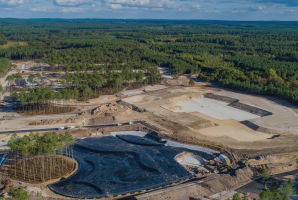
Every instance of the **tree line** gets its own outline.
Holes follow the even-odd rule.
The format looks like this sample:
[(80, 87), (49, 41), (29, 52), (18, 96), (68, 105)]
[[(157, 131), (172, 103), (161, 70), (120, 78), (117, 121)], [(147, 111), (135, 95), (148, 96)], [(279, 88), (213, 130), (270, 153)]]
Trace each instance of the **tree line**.
[[(140, 20), (62, 20), (58, 23), (54, 20), (28, 20), (0, 19), (5, 25), (0, 26), (0, 34), (4, 35), (8, 40), (27, 41), (27, 46), (4, 48), (0, 49), (0, 57), (25, 60), (32, 59), (49, 63), (55, 70), (70, 72), (98, 71), (102, 75), (104, 71), (125, 70), (142, 70), (146, 79), (144, 83), (153, 83), (159, 79), (158, 75), (146, 74), (149, 69), (155, 65), (166, 66), (172, 68), (172, 75), (177, 76), (184, 73), (191, 74), (198, 74), (199, 79), (232, 88), (237, 90), (266, 95), (274, 91), (270, 95), (296, 103), (298, 59), (298, 27), (296, 23), (244, 22), (246, 23), (232, 22), (175, 21), (154, 20), (150, 21)], [(85, 99), (85, 96), (96, 96), (98, 87), (94, 84), (84, 83), (74, 84), (72, 80), (69, 84), (69, 89), (76, 87), (80, 94), (80, 99)], [(109, 78), (103, 77), (108, 85), (102, 84), (102, 88), (107, 87), (117, 91), (120, 87), (120, 82), (132, 82), (118, 75), (114, 75), (109, 82)], [(271, 69), (275, 71), (277, 76), (272, 76), (268, 74)], [(81, 91), (87, 91), (84, 95)]]
[(5, 72), (9, 69), (9, 60), (6, 58), (0, 58), (0, 77), (2, 77)]
[(32, 115), (45, 114), (58, 114), (66, 112), (73, 110), (73, 107), (56, 105), (55, 99), (63, 102), (65, 100), (75, 99), (79, 96), (79, 92), (76, 88), (70, 89), (64, 89), (61, 91), (56, 92), (50, 88), (45, 86), (41, 84), (39, 87), (29, 88), (28, 92), (23, 89), (21, 89), (19, 93), (15, 92), (11, 93), (11, 96), (16, 98), (16, 99), (20, 100), (20, 105), (14, 108), (15, 110), (24, 112)]
[[(13, 134), (11, 138), (8, 143), (11, 150), (15, 157), (15, 163), (14, 167), (10, 169), (10, 174), (17, 179), (21, 179), (25, 181), (41, 182), (64, 175), (66, 169), (70, 168), (69, 162), (63, 158), (64, 154), (69, 157), (73, 158), (73, 147), (75, 140), (72, 135), (68, 132), (59, 135), (55, 132), (48, 132), (42, 135), (38, 133), (30, 133), (29, 136), (26, 135), (22, 137), (17, 136), (17, 134)], [(19, 159), (22, 162), (18, 163)]]
[[(97, 97), (103, 94), (114, 94), (120, 91), (125, 87), (134, 88), (138, 88), (147, 85), (159, 84), (163, 79), (157, 67), (151, 67), (146, 70), (145, 73), (141, 70), (134, 72), (131, 68), (127, 67), (120, 72), (107, 70), (103, 71), (81, 72), (70, 73), (66, 72), (61, 83), (66, 87), (60, 91), (55, 91), (48, 87), (41, 85), (39, 87), (29, 88), (27, 92), (22, 88), (19, 93), (15, 92), (11, 93), (12, 96), (20, 100), (21, 104), (19, 108), (34, 110), (36, 114), (46, 109), (46, 104), (49, 104), (51, 111), (56, 104), (55, 100), (59, 101), (70, 100), (68, 99), (86, 100)], [(57, 107), (58, 111), (60, 114), (59, 107)]]
[(0, 45), (4, 45), (7, 44), (7, 38), (2, 34), (0, 34)]

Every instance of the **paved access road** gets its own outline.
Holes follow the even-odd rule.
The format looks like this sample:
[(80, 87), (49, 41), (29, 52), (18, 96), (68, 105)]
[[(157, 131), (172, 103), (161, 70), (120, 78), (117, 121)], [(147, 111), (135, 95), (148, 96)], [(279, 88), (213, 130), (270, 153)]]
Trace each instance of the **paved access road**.
[(1, 131), (0, 134), (16, 133), (28, 132), (32, 132), (45, 131), (50, 131), (59, 130), (59, 128), (41, 128), (37, 129), (19, 129), (13, 130)]
[[(52, 128), (44, 128), (28, 129), (22, 129), (10, 130), (0, 131), (0, 134), (17, 133), (26, 132), (34, 132), (43, 131), (47, 131), (64, 130), (59, 128), (61, 127), (54, 127)], [(78, 128), (102, 128), (114, 126), (118, 126), (118, 124), (110, 124), (108, 125), (101, 125), (87, 126), (75, 127)], [(136, 122), (132, 122), (135, 123), (144, 123), (141, 121), (134, 121)], [(129, 123), (122, 123), (124, 124), (120, 124), (123, 125), (129, 125)]]
[[(250, 193), (254, 193), (259, 194), (263, 191), (265, 190), (264, 184), (263, 182), (263, 178), (259, 178), (259, 179), (253, 181), (244, 186), (237, 189), (236, 192), (241, 193), (245, 193), (243, 192)], [(293, 175), (298, 173), (298, 170), (294, 170), (292, 171), (283, 173), (272, 175), (271, 176), (269, 179), (282, 177), (285, 176)]]

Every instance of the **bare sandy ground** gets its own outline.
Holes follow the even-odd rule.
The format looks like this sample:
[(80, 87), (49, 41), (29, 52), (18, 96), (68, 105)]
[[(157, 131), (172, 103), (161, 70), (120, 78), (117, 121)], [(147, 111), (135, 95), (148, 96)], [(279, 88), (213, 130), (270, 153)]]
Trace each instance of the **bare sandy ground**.
[(120, 95), (133, 95), (140, 94), (144, 93), (144, 88), (145, 87), (133, 90), (124, 90), (118, 93)]
[(165, 79), (172, 79), (173, 77), (171, 75), (171, 68), (169, 67), (158, 67), (159, 70), (162, 75)]
[(109, 101), (115, 100), (118, 98), (114, 95), (103, 95), (98, 98), (91, 99), (86, 102), (83, 102), (72, 99), (67, 101), (63, 100), (64, 101), (55, 101), (56, 104), (64, 105), (79, 106), (94, 106), (98, 104), (110, 102)]
[(198, 112), (196, 112), (191, 114), (204, 118), (208, 120), (217, 125), (212, 127), (200, 129), (198, 132), (208, 137), (213, 138), (217, 138), (221, 137), (226, 136), (230, 137), (238, 141), (258, 141), (265, 140), (272, 137), (272, 135), (260, 132), (255, 131), (246, 126), (242, 124), (238, 121), (233, 119), (223, 120), (219, 120), (203, 114)]
[(230, 119), (234, 119), (240, 121), (242, 121), (252, 119), (259, 118), (259, 116), (228, 106), (228, 103), (206, 98), (198, 98), (196, 99), (192, 99), (188, 101), (180, 102), (179, 101), (178, 106), (180, 106), (180, 109), (173, 111), (176, 112), (199, 112), (217, 119), (224, 120)]
[(240, 100), (240, 102), (249, 105), (269, 111), (273, 113), (273, 115), (263, 117), (249, 120), (251, 122), (261, 127), (268, 128), (271, 132), (280, 134), (285, 133), (293, 133), (298, 134), (298, 115), (295, 111), (297, 107), (280, 100), (272, 98), (268, 98), (239, 93), (226, 90), (222, 90), (214, 94), (216, 94), (230, 97), (235, 98)]
[(123, 95), (132, 95), (141, 94), (145, 92), (149, 92), (162, 89), (167, 88), (165, 85), (153, 85), (155, 86), (147, 85), (149, 86), (145, 86), (141, 88), (132, 90), (124, 90), (118, 93), (118, 94)]
[[(222, 144), (230, 147), (239, 149), (248, 148), (254, 148), (261, 149), (265, 147), (280, 146), (289, 142), (293, 145), (296, 145), (296, 135), (287, 135), (272, 139), (273, 135), (254, 130), (240, 123), (239, 121), (232, 119), (221, 120), (193, 110), (189, 110), (189, 112), (173, 112), (173, 110), (178, 108), (179, 102), (188, 101), (192, 99), (199, 98), (202, 94), (212, 92), (218, 94), (236, 98), (242, 102), (274, 113), (274, 115), (252, 119), (261, 124), (267, 123), (272, 127), (285, 126), (288, 122), (288, 126), (298, 129), (298, 123), (294, 123), (297, 118), (295, 118), (296, 114), (293, 108), (284, 106), (279, 102), (275, 102), (268, 99), (221, 90), (203, 85), (199, 87), (177, 87), (165, 89), (125, 98), (123, 100), (147, 111), (142, 113), (136, 111), (133, 115), (116, 116), (117, 123), (122, 123), (130, 121), (142, 120), (159, 128), (171, 136), (180, 135), (185, 135), (185, 142), (199, 140), (205, 140)], [(62, 117), (57, 115), (50, 115), (48, 116), (38, 116), (34, 118), (18, 119), (7, 121), (0, 125), (0, 130), (20, 128), (25, 129), (34, 127), (28, 125), (29, 122), (36, 121), (42, 119), (55, 118)], [(117, 97), (113, 96), (107, 96), (92, 100), (88, 103), (83, 103), (84, 107), (88, 105), (99, 104)], [(63, 124), (57, 125), (49, 125), (33, 126), (36, 128), (57, 127), (65, 125)], [(272, 117), (275, 121), (270, 123)], [(224, 112), (230, 113), (230, 109)]]
[[(180, 76), (177, 78), (173, 79), (169, 79), (165, 82), (169, 84), (170, 84), (174, 86), (189, 86), (189, 84), (190, 78), (186, 76)], [(198, 87), (202, 86), (203, 85), (210, 85), (210, 83), (206, 83), (198, 81), (199, 80), (194, 79), (195, 83), (195, 86)]]
[(140, 95), (131, 97), (125, 99), (126, 102), (136, 104), (146, 103), (148, 102), (157, 101), (161, 99), (158, 97), (156, 97), (148, 95)]
[(42, 125), (36, 125), (32, 126), (28, 124), (32, 122), (33, 121), (48, 119), (53, 119), (58, 118), (73, 117), (77, 115), (75, 114), (66, 114), (64, 115), (49, 115), (26, 117), (21, 117), (17, 119), (3, 121), (3, 124), (0, 124), (0, 129), (1, 131), (8, 130), (28, 129), (37, 128), (45, 128), (58, 127), (72, 125), (76, 125), (77, 123), (60, 124)]
[[(212, 91), (212, 88), (206, 87), (194, 87), (196, 88), (187, 87), (185, 88), (176, 88), (165, 90), (163, 95), (157, 97), (149, 94), (125, 98), (124, 101), (137, 105), (139, 107), (143, 108), (156, 115), (176, 123), (177, 131), (181, 130), (180, 125), (185, 126), (195, 132), (211, 139), (227, 141), (228, 140), (233, 141), (233, 145), (236, 141), (247, 142), (264, 141), (273, 136), (273, 135), (256, 131), (243, 124), (238, 120), (243, 120), (251, 118), (255, 118), (260, 119), (261, 117), (232, 107), (228, 107), (226, 103), (201, 97), (201, 95), (207, 92), (216, 92), (216, 89)], [(197, 100), (203, 100), (203, 109), (202, 111), (199, 102), (195, 102), (195, 106), (189, 103)], [(173, 112), (181, 107), (178, 105), (185, 105), (188, 110), (179, 110), (179, 112)], [(194, 126), (195, 124), (199, 125), (201, 122), (202, 126)], [(188, 112), (191, 116), (183, 114)], [(233, 117), (237, 119), (229, 119)], [(212, 126), (208, 124), (216, 124)], [(211, 123), (207, 123), (209, 120)], [(210, 116), (215, 115), (215, 117)]]
[(153, 91), (168, 88), (164, 85), (153, 85), (155, 86), (148, 85), (150, 86), (146, 86), (145, 89), (146, 92), (150, 92)]

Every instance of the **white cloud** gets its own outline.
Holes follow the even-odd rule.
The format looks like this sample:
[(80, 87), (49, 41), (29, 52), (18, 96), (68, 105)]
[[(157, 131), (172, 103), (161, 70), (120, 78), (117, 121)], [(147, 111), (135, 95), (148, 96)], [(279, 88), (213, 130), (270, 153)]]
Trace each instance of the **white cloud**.
[(57, 8), (53, 7), (35, 7), (31, 8), (31, 11), (36, 12), (56, 12), (59, 10)]
[[(183, 5), (179, 3), (174, 1), (164, 0), (102, 0), (102, 2), (107, 4), (108, 5), (112, 5), (114, 4), (116, 6), (110, 6), (111, 8), (115, 7), (113, 8), (119, 9), (120, 6), (118, 5), (122, 5), (124, 7), (131, 7), (148, 8), (177, 8), (182, 6)], [(160, 10), (162, 9), (158, 9)]]
[(122, 4), (137, 5), (146, 5), (150, 3), (150, 0), (103, 0), (103, 2), (108, 3), (118, 4)]
[(109, 9), (113, 9), (117, 10), (118, 8), (118, 10), (123, 9), (137, 9), (137, 7), (124, 6), (121, 4), (115, 4), (105, 3), (104, 6)]
[(51, 12), (54, 13), (52, 12), (68, 13), (82, 13), (87, 11), (88, 10), (84, 8), (72, 7), (34, 7), (30, 9), (32, 10), (30, 11), (37, 12), (49, 12), (47, 13)]
[(264, 6), (263, 4), (263, 6), (259, 5), (260, 6), (254, 6), (248, 7), (248, 10), (251, 11), (260, 11), (265, 10), (269, 8), (268, 6)]
[(79, 13), (86, 12), (86, 9), (82, 8), (74, 7), (65, 7), (67, 8), (63, 8), (58, 12), (67, 13), (71, 12), (74, 13)]
[(266, 13), (271, 10), (272, 11), (277, 9), (275, 8), (280, 8), (284, 6), (280, 4), (272, 4), (270, 5), (261, 5), (246, 7), (234, 8), (232, 11), (232, 13)]
[(192, 6), (193, 8), (197, 9), (201, 9), (202, 7), (200, 5), (196, 4)]
[(123, 8), (121, 4), (110, 4), (110, 7), (113, 9), (119, 9)]
[(183, 1), (191, 1), (204, 2), (220, 4), (225, 3), (233, 3), (250, 4), (281, 4), (292, 7), (298, 6), (298, 1), (296, 0), (180, 0)]
[(63, 6), (79, 6), (85, 4), (90, 4), (94, 1), (92, 0), (54, 0), (54, 4), (56, 5)]
[(24, 4), (28, 2), (27, 0), (0, 0), (0, 6), (2, 4), (10, 6), (16, 6)]
[(164, 11), (164, 8), (152, 8), (152, 10), (159, 11)]
[(298, 13), (298, 10), (290, 9), (289, 9), (284, 12), (286, 13)]

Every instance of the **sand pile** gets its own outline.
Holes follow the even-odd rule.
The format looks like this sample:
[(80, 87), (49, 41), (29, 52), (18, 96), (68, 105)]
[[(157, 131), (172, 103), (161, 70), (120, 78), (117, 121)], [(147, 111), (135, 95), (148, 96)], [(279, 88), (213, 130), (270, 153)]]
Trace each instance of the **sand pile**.
[(201, 184), (203, 185), (202, 186), (209, 189), (209, 190), (212, 194), (232, 188), (244, 182), (248, 181), (252, 178), (254, 174), (250, 167), (246, 167), (245, 168), (236, 170), (235, 175), (236, 176), (226, 175), (221, 175), (218, 179), (214, 179)]
[(248, 167), (244, 167), (246, 168), (236, 170), (235, 175), (220, 175), (218, 178), (203, 182), (204, 183), (192, 185), (188, 187), (179, 187), (171, 189), (173, 190), (168, 190), (164, 192), (156, 193), (152, 193), (152, 195), (143, 195), (135, 196), (136, 199), (141, 200), (146, 200), (148, 199), (155, 200), (171, 198), (171, 200), (192, 199), (197, 199), (217, 193), (234, 187), (244, 182), (251, 180), (254, 174), (252, 170)]
[(183, 166), (185, 165), (187, 166), (189, 165), (199, 167), (205, 164), (204, 160), (200, 157), (199, 156), (192, 154), (194, 153), (184, 152), (180, 154), (178, 154), (175, 158), (175, 160)]
[(134, 112), (130, 108), (123, 106), (114, 102), (113, 103), (105, 104), (98, 107), (92, 110), (91, 113), (92, 116), (105, 117), (117, 116), (126, 115), (132, 114)]
[[(227, 136), (239, 141), (243, 141), (247, 142), (254, 141), (258, 141), (265, 140), (272, 137), (272, 135), (255, 131), (244, 125), (238, 121), (233, 119), (223, 120), (219, 120), (203, 114), (201, 113), (195, 112), (197, 113), (191, 113), (194, 115), (205, 119), (210, 121), (212, 124), (216, 124), (216, 126), (209, 127), (202, 127), (199, 131), (199, 133), (206, 136), (210, 138), (218, 138), (220, 141), (223, 137)], [(193, 128), (194, 131), (199, 130), (194, 128)]]
[(35, 187), (26, 186), (24, 189), (28, 192), (28, 195), (29, 193), (32, 197), (36, 197), (36, 199), (43, 199), (41, 198), (46, 197), (50, 196), (48, 195), (44, 192), (43, 193), (42, 189)]

